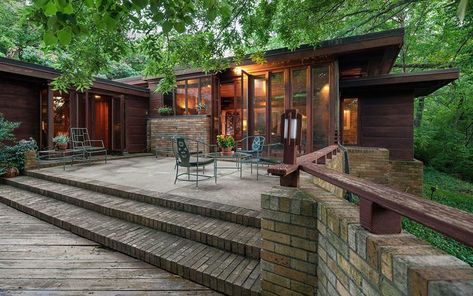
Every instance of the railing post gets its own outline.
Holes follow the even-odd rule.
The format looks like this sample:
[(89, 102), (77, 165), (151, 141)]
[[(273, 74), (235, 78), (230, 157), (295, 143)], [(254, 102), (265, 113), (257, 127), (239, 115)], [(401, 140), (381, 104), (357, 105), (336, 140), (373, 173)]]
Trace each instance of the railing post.
[[(297, 152), (300, 145), (302, 116), (294, 109), (288, 109), (281, 117), (281, 137), (284, 146), (283, 163), (286, 164), (296, 165), (297, 161)], [(287, 175), (280, 177), (280, 185), (287, 187), (299, 187), (299, 169)]]
[(372, 233), (377, 234), (397, 234), (401, 232), (401, 216), (397, 213), (390, 210), (382, 207), (374, 202), (367, 200), (363, 198), (360, 198), (360, 221), (362, 226), (366, 229)]

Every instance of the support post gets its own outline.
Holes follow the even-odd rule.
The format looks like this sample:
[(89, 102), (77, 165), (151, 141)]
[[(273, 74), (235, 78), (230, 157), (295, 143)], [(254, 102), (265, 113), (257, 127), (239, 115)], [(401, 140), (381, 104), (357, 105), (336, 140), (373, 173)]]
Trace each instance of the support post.
[(47, 103), (48, 113), (48, 120), (47, 118), (48, 126), (47, 124), (48, 136), (47, 142), (48, 144), (48, 148), (52, 149), (54, 146), (53, 142), (54, 132), (54, 117), (53, 98), (53, 94), (54, 92), (51, 86), (51, 85), (48, 84), (48, 99)]
[(401, 232), (401, 216), (397, 213), (390, 210), (382, 207), (374, 202), (361, 198), (360, 201), (360, 220), (361, 224), (364, 228), (372, 233), (377, 234), (397, 234)]
[[(297, 165), (297, 152), (300, 144), (302, 116), (294, 109), (288, 109), (281, 117), (281, 139), (283, 140), (284, 150), (283, 159), (283, 163), (286, 164)], [(299, 187), (299, 169), (287, 175), (280, 177), (280, 185), (287, 187)]]

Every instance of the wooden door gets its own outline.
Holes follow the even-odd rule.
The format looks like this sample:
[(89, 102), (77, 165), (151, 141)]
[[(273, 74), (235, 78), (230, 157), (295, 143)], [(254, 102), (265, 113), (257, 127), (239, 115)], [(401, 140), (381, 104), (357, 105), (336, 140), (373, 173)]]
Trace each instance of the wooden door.
[(94, 136), (96, 140), (102, 140), (106, 148), (110, 150), (110, 123), (109, 100), (102, 98), (95, 101), (95, 136)]

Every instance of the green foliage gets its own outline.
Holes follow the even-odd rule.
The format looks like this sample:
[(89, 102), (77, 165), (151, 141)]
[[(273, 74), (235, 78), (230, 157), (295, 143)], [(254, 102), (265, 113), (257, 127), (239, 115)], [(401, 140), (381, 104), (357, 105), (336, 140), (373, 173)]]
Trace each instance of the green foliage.
[(0, 113), (0, 149), (11, 143), (15, 140), (13, 133), (14, 130), (19, 127), (20, 123), (12, 122), (9, 121), (5, 119), (2, 113)]
[(173, 109), (172, 107), (165, 106), (157, 108), (158, 113), (163, 116), (169, 116), (174, 114)]
[[(429, 199), (432, 195), (432, 187), (437, 188), (434, 193), (432, 199), (437, 202), (466, 211), (473, 213), (473, 184), (458, 179), (438, 171), (430, 167), (425, 167), (424, 172), (424, 197)], [(433, 230), (420, 224), (404, 218), (403, 223), (403, 228), (415, 235), (429, 242), (438, 248), (463, 260), (473, 266), (473, 248), (468, 247)]]
[(35, 141), (31, 139), (28, 141), (23, 140), (17, 143), (15, 140), (13, 133), (14, 130), (19, 127), (20, 123), (11, 122), (5, 119), (3, 115), (0, 112), (0, 176), (4, 173), (6, 168), (17, 167), (20, 171), (24, 169), (25, 158), (24, 157), (24, 152), (31, 150), (36, 150), (37, 146)]
[(226, 148), (233, 147), (235, 146), (235, 142), (234, 138), (230, 135), (217, 135), (217, 145), (222, 148)]
[(69, 141), (69, 137), (66, 135), (61, 134), (53, 138), (53, 142), (59, 144), (67, 144)]

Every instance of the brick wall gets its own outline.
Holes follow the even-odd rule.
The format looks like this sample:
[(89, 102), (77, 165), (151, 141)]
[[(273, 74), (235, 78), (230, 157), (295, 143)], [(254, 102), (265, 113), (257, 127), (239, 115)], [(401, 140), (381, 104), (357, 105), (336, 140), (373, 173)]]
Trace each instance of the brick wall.
[[(199, 139), (208, 144), (210, 140), (210, 117), (203, 115), (196, 115), (194, 116), (175, 116), (152, 118), (148, 119), (148, 146), (149, 150), (154, 151), (158, 147), (158, 151), (168, 155), (171, 153), (170, 146), (171, 148), (170, 136), (179, 135), (194, 139)], [(195, 149), (195, 147), (190, 143), (190, 149)]]
[(262, 195), (262, 210), (261, 233), (262, 239), (261, 262), (262, 295), (423, 295), (427, 296), (452, 295), (473, 295), (473, 269), (463, 262), (432, 247), (425, 242), (407, 233), (395, 235), (374, 235), (363, 229), (360, 224), (358, 207), (317, 186), (312, 185), (300, 188), (275, 187), (272, 191)]
[(389, 160), (389, 150), (384, 148), (360, 147), (347, 147), (349, 154), (349, 158), (350, 174), (376, 183), (389, 186), (402, 191), (421, 196), (422, 195), (423, 175), (423, 163), (417, 160), (410, 161), (396, 160)]
[[(340, 198), (343, 198), (345, 194), (345, 190), (342, 189), (325, 181), (324, 181), (319, 178), (313, 177), (313, 183), (318, 186), (332, 193), (336, 196)], [(336, 156), (331, 159), (326, 159), (326, 163), (325, 166), (340, 172), (344, 172), (344, 158), (343, 153), (339, 152)]]

